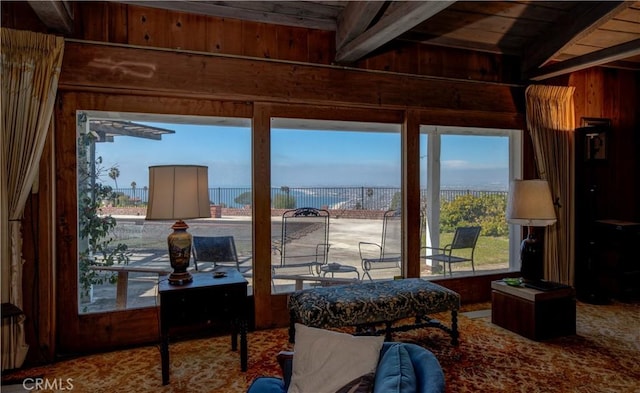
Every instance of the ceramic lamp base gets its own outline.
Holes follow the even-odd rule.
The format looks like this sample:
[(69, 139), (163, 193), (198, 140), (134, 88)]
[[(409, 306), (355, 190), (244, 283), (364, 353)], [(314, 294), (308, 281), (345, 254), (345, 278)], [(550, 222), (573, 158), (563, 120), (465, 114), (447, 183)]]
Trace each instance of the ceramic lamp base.
[(544, 265), (543, 250), (541, 242), (538, 241), (530, 226), (528, 236), (521, 244), (521, 274), (524, 281), (529, 282), (538, 281), (544, 278)]
[(168, 279), (169, 284), (174, 285), (183, 285), (189, 283), (193, 281), (193, 279), (192, 275), (188, 272), (180, 272), (178, 273), (174, 271), (175, 272), (171, 273)]
[(192, 275), (187, 270), (189, 264), (191, 252), (192, 236), (186, 231), (188, 226), (183, 220), (178, 220), (171, 228), (175, 231), (167, 237), (169, 252), (169, 256), (172, 268), (174, 269), (168, 279), (169, 283), (173, 285), (183, 285), (193, 281)]

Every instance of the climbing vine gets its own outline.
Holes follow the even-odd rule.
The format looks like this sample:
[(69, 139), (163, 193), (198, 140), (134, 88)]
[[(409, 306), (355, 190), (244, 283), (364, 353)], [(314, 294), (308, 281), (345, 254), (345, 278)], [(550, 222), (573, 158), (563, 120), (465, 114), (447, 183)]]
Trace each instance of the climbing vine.
[(103, 202), (116, 199), (112, 188), (100, 182), (101, 174), (106, 171), (102, 166), (102, 158), (98, 157), (93, 160), (89, 156), (95, 137), (90, 133), (80, 135), (78, 146), (78, 210), (79, 232), (79, 281), (82, 295), (88, 296), (91, 286), (107, 282), (114, 283), (118, 280), (116, 274), (107, 274), (91, 269), (91, 266), (111, 266), (115, 264), (127, 264), (130, 259), (126, 244), (117, 243), (113, 231), (117, 224), (116, 220), (112, 216), (103, 214), (101, 209)]

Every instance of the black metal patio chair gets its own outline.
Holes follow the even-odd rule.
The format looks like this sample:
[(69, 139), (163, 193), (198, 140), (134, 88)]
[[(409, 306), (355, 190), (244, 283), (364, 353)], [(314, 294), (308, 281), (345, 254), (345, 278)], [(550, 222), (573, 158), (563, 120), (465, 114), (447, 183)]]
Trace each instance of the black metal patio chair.
[(370, 271), (377, 269), (399, 269), (401, 273), (402, 239), (401, 216), (401, 211), (399, 210), (389, 210), (385, 212), (383, 218), (382, 235), (380, 243), (366, 242), (359, 242), (359, 252), (364, 273), (363, 280), (365, 275), (372, 279)]
[(252, 258), (251, 256), (247, 257), (239, 258), (237, 252), (233, 236), (197, 236), (193, 235), (192, 252), (194, 261), (195, 269), (199, 270), (198, 263), (207, 262), (213, 263), (214, 268), (219, 265), (236, 267), (241, 273), (245, 273), (251, 269), (250, 263), (248, 266), (243, 264)]
[(282, 216), (281, 240), (273, 246), (274, 253), (280, 256), (278, 264), (272, 264), (272, 274), (303, 274), (320, 275), (322, 266), (327, 264), (329, 248), (329, 213), (326, 209), (306, 208), (299, 208), (285, 211)]
[[(474, 254), (481, 227), (477, 226), (472, 227), (458, 227), (455, 232), (452, 242), (441, 248), (431, 247), (421, 247), (428, 252), (430, 250), (436, 253), (429, 255), (423, 255), (424, 260), (431, 260), (448, 264), (450, 276), (452, 276), (451, 263), (471, 262), (472, 270), (475, 275), (474, 258)], [(459, 252), (466, 249), (470, 250), (464, 256)], [(446, 264), (443, 268), (443, 274), (446, 274)], [(452, 255), (455, 251), (456, 255)]]

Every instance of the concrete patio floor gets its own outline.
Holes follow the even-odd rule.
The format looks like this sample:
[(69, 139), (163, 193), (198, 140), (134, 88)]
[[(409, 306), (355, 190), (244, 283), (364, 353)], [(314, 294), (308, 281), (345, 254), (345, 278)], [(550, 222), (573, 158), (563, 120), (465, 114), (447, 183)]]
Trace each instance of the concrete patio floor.
[[(147, 221), (141, 216), (114, 216), (118, 222), (117, 236), (119, 242), (127, 243), (131, 252), (130, 266), (170, 270), (170, 264), (166, 246), (166, 238), (171, 232), (171, 222)], [(360, 241), (377, 243), (381, 242), (382, 220), (331, 218), (329, 240), (330, 244), (329, 261), (357, 268), (362, 279), (363, 275), (358, 247)], [(223, 217), (223, 218), (191, 220), (187, 221), (191, 235), (204, 235), (208, 236), (233, 235), (239, 256), (251, 256), (251, 221), (246, 217)], [(156, 306), (158, 304), (157, 291), (158, 274), (152, 273), (133, 273), (129, 274), (128, 284), (127, 309)], [(107, 283), (93, 286), (92, 299), (87, 299), (79, 305), (81, 314), (116, 310), (116, 285)], [(400, 273), (400, 269), (371, 270), (372, 279), (391, 279)], [(284, 293), (293, 291), (295, 282), (291, 280), (274, 280), (275, 293)], [(274, 217), (272, 223), (272, 236), (275, 241), (281, 238), (281, 217)], [(211, 264), (199, 263), (199, 271), (211, 271)], [(346, 278), (355, 278), (355, 273), (338, 273), (335, 277)], [(423, 277), (436, 277), (441, 275), (432, 275), (425, 265), (422, 273)], [(251, 270), (246, 273), (249, 284), (249, 293), (252, 293)], [(272, 264), (279, 265), (279, 255), (272, 255)], [(195, 272), (193, 260), (188, 271)], [(310, 282), (305, 282), (305, 288), (314, 285)], [(249, 265), (254, 262), (250, 259), (245, 263)]]

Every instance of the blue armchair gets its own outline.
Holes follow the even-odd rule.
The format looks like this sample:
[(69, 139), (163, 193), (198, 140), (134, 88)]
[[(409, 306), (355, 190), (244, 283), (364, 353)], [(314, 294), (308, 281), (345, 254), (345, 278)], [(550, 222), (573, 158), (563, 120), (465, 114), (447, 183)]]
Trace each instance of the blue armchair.
[[(418, 393), (441, 393), (445, 391), (445, 384), (443, 371), (436, 357), (429, 351), (424, 348), (414, 344), (407, 343), (385, 342), (381, 350), (373, 387), (373, 393), (389, 393), (405, 391), (407, 385), (411, 385), (410, 391), (414, 391)], [(249, 388), (248, 393), (285, 393), (288, 389), (292, 371), (292, 352), (288, 352), (288, 356), (279, 355), (278, 359), (283, 371), (283, 378), (271, 377), (259, 377), (255, 379)], [(407, 354), (409, 363), (402, 364), (403, 359), (407, 359)], [(412, 368), (414, 372), (407, 372), (407, 367)]]

